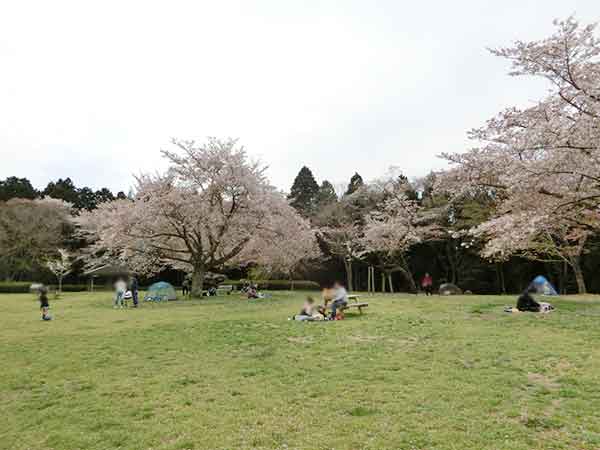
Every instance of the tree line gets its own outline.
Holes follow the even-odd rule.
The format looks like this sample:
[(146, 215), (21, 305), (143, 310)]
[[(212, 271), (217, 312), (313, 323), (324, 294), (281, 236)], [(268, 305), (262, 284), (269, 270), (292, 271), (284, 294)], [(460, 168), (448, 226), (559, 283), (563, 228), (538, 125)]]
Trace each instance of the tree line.
[(85, 186), (78, 189), (70, 178), (61, 178), (55, 181), (51, 181), (43, 190), (36, 190), (27, 178), (21, 178), (12, 176), (0, 181), (0, 200), (5, 202), (14, 198), (28, 199), (30, 200), (47, 197), (55, 199), (59, 199), (71, 204), (76, 210), (86, 210), (90, 211), (96, 209), (99, 204), (117, 199), (123, 199), (127, 197), (125, 193), (121, 191), (114, 195), (108, 188), (102, 188), (97, 191)]
[(86, 267), (108, 261), (124, 261), (141, 273), (151, 274), (170, 269), (193, 273), (195, 294), (202, 290), (203, 276), (208, 270), (237, 271), (238, 276), (255, 269), (286, 278), (300, 277), (322, 281), (344, 279), (350, 289), (418, 291), (420, 278), (428, 271), (437, 283), (452, 283), (476, 293), (503, 293), (523, 291), (536, 275), (543, 274), (562, 292), (600, 292), (600, 279), (595, 276), (600, 260), (598, 250), (600, 217), (600, 45), (594, 25), (580, 25), (574, 18), (555, 23), (555, 33), (544, 39), (491, 50), (494, 55), (511, 61), (511, 75), (540, 77), (548, 81), (550, 91), (530, 108), (507, 108), (468, 134), (475, 144), (468, 152), (442, 154), (449, 164), (447, 169), (414, 180), (395, 170), (367, 182), (356, 172), (341, 193), (326, 179), (319, 184), (308, 167), (301, 168), (286, 197), (271, 186), (262, 166), (251, 161), (236, 140), (211, 138), (204, 142), (173, 140), (171, 149), (162, 152), (170, 167), (164, 174), (140, 175), (130, 196), (75, 187), (69, 178), (51, 183), (38, 193), (26, 179), (10, 178), (0, 184), (0, 276), (19, 280), (36, 275), (48, 253), (65, 244), (78, 250)]
[[(122, 191), (115, 195), (107, 188), (96, 190), (86, 187), (78, 188), (69, 177), (50, 182), (43, 190), (36, 189), (27, 178), (9, 177), (0, 181), (0, 280), (30, 280), (48, 281), (52, 279), (53, 272), (50, 268), (55, 266), (55, 258), (64, 259), (65, 248), (75, 253), (84, 245), (76, 236), (75, 229), (71, 219), (80, 211), (91, 211), (97, 208), (100, 204), (128, 197)], [(83, 262), (74, 265), (74, 273), (82, 272)]]

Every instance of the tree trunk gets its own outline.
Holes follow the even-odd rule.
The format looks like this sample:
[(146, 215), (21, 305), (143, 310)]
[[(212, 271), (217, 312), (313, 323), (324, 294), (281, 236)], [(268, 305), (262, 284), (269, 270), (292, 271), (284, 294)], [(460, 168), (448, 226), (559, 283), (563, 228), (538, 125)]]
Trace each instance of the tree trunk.
[(503, 268), (503, 264), (501, 263), (497, 263), (496, 266), (497, 277), (499, 286), (499, 290), (501, 291), (502, 295), (505, 295), (506, 293), (505, 281)]
[(353, 280), (352, 265), (352, 261), (350, 260), (344, 259), (344, 264), (346, 272), (347, 280), (347, 288), (349, 292), (353, 291)]
[(448, 277), (451, 283), (456, 285), (458, 281), (457, 272), (457, 258), (455, 244), (453, 240), (447, 241), (447, 248), (450, 276)]
[(387, 274), (388, 281), (390, 292), (390, 293), (394, 293), (393, 285), (392, 280), (392, 274), (390, 273)]
[(191, 295), (192, 298), (201, 298), (203, 293), (203, 285), (205, 272), (205, 268), (202, 266), (194, 267), (192, 278)]
[(381, 275), (382, 285), (381, 283), (382, 289), (381, 293), (385, 293), (386, 291), (385, 284), (386, 286), (386, 280), (385, 273), (382, 272)]
[(412, 273), (410, 270), (408, 270), (404, 269), (402, 272), (407, 280), (408, 280), (410, 288), (413, 293), (418, 293), (418, 289)]
[(375, 282), (375, 269), (372, 265), (370, 268), (371, 278), (371, 292), (373, 295), (376, 291)]
[(557, 287), (557, 292), (561, 295), (566, 295), (566, 285), (568, 278), (568, 264), (564, 261), (560, 262), (555, 265), (558, 279), (558, 283), (554, 286)]
[(62, 292), (62, 277), (58, 277), (58, 293), (61, 294)]
[(581, 266), (580, 256), (574, 256), (570, 258), (570, 264), (572, 268), (575, 275), (576, 280), (579, 294), (586, 294), (587, 292), (585, 281), (583, 273)]

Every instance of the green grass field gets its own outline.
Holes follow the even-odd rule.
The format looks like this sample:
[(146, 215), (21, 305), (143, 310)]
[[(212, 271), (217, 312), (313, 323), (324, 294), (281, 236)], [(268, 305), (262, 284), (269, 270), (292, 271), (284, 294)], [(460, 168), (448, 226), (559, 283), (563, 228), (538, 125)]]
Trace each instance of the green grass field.
[(37, 303), (32, 295), (0, 295), (0, 347), (2, 366), (0, 382), (0, 448), (13, 450), (204, 449), (594, 449), (600, 448), (600, 299), (591, 297), (554, 300), (558, 310), (550, 315), (505, 314), (502, 307), (515, 301), (513, 297), (482, 297), (429, 298), (401, 295), (366, 297), (371, 304), (364, 316), (348, 315), (345, 321), (326, 323), (300, 323), (285, 320), (300, 308), (303, 294), (279, 291), (271, 298), (250, 303), (235, 296), (143, 306), (137, 310), (112, 310), (110, 294), (66, 294), (59, 300), (51, 300), (53, 322), (40, 322)]

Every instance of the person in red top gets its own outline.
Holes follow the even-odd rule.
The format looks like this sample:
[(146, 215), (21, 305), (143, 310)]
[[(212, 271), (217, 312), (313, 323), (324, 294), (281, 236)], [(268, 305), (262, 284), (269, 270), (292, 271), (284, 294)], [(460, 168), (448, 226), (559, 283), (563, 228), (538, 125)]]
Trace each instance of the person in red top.
[(426, 273), (422, 279), (421, 281), (421, 285), (423, 289), (428, 296), (433, 294), (433, 280), (429, 273)]

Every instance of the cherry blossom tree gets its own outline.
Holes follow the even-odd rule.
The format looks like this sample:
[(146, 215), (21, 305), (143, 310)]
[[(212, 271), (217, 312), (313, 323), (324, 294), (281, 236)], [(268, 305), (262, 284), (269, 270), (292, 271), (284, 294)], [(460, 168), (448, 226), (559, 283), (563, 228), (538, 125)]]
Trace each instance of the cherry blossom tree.
[(308, 220), (286, 215), (287, 216), (279, 216), (280, 221), (285, 223), (279, 223), (281, 229), (285, 229), (288, 236), (293, 236), (293, 239), (285, 239), (285, 235), (280, 239), (273, 240), (269, 243), (256, 251), (257, 257), (254, 262), (258, 263), (270, 273), (279, 273), (284, 274), (290, 278), (292, 291), (293, 289), (293, 274), (304, 264), (308, 264), (320, 255), (314, 231), (311, 228)]
[(69, 274), (72, 270), (72, 266), (71, 257), (69, 253), (66, 249), (57, 249), (58, 258), (48, 260), (46, 263), (46, 267), (55, 275), (58, 281), (58, 293), (62, 293), (62, 282), (65, 276)]
[(520, 209), (500, 214), (476, 227), (472, 231), (472, 236), (482, 239), (485, 243), (481, 253), (487, 259), (498, 261), (504, 261), (513, 255), (519, 255), (533, 260), (553, 262), (563, 262), (573, 270), (577, 284), (579, 293), (586, 293), (586, 286), (581, 265), (581, 258), (584, 253), (586, 244), (591, 233), (588, 229), (578, 226), (574, 226), (569, 221), (549, 215), (539, 197), (534, 195), (528, 198), (520, 198)]
[(377, 261), (376, 265), (384, 275), (383, 286), (386, 278), (391, 292), (393, 293), (392, 274), (399, 271), (408, 282), (411, 290), (416, 293), (417, 287), (408, 263), (407, 253), (412, 246), (433, 237), (437, 229), (432, 216), (420, 206), (416, 200), (409, 198), (412, 188), (405, 177), (381, 180), (371, 185), (371, 189), (378, 191), (381, 199), (374, 209), (365, 216), (363, 234), (360, 240), (362, 248), (362, 256), (372, 255)]
[(301, 219), (283, 196), (269, 184), (264, 174), (265, 168), (258, 163), (250, 160), (245, 150), (232, 139), (222, 140), (210, 137), (204, 145), (191, 141), (173, 140), (173, 149), (162, 152), (170, 165), (167, 173), (138, 176), (135, 199), (103, 203), (95, 212), (82, 214), (80, 226), (95, 236), (96, 241), (93, 247), (100, 252), (112, 254), (141, 273), (153, 273), (167, 266), (192, 272), (192, 295), (197, 297), (202, 295), (204, 274), (228, 264), (242, 264), (263, 258), (262, 250), (286, 241), (291, 242), (295, 239), (293, 224)]
[(541, 77), (549, 82), (551, 89), (548, 95), (529, 108), (508, 108), (487, 122), (486, 126), (470, 131), (470, 137), (481, 145), (465, 153), (442, 155), (455, 166), (439, 179), (438, 189), (457, 197), (483, 188), (497, 200), (497, 208), (493, 217), (474, 232), (489, 240), (482, 253), (486, 257), (504, 258), (516, 253), (531, 257), (557, 257), (568, 262), (576, 276), (580, 292), (586, 292), (579, 261), (589, 234), (597, 230), (600, 223), (600, 42), (595, 35), (595, 25), (581, 26), (573, 17), (556, 23), (556, 32), (542, 41), (516, 42), (512, 47), (493, 49), (492, 54), (511, 60), (513, 68), (510, 75)]
[(380, 193), (368, 186), (359, 186), (356, 191), (343, 197), (339, 202), (331, 203), (323, 207), (314, 220), (317, 226), (317, 237), (320, 245), (325, 254), (337, 259), (343, 263), (346, 274), (347, 287), (350, 291), (354, 289), (353, 270), (353, 264), (362, 258), (364, 248), (361, 239), (363, 235), (365, 222), (364, 221), (365, 214), (372, 210), (379, 200)]

